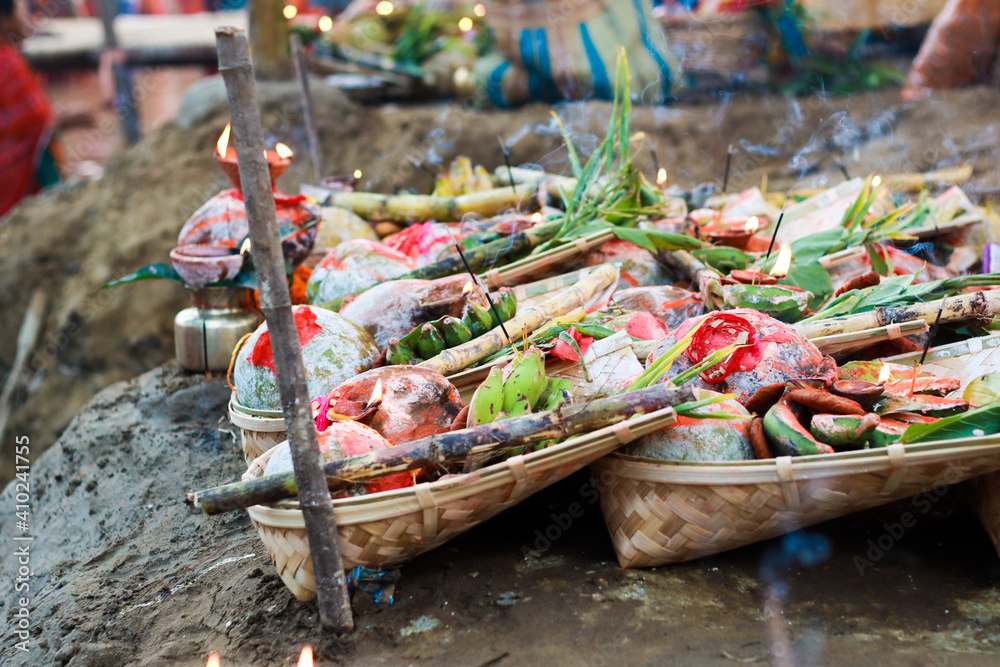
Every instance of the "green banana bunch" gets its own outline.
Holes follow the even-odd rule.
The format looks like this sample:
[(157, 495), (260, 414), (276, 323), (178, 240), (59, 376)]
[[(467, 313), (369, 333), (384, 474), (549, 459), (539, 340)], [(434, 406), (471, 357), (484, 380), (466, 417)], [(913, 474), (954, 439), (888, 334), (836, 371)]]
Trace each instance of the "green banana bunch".
[(400, 339), (391, 339), (386, 354), (387, 363), (392, 365), (401, 364), (414, 364), (440, 354), (444, 349), (460, 345), (486, 333), (502, 322), (506, 322), (516, 314), (517, 302), (513, 292), (510, 288), (502, 288), (494, 304), (499, 315), (499, 322), (490, 308), (468, 299), (461, 318), (447, 316), (417, 327)]
[(519, 416), (529, 414), (537, 407), (543, 404), (539, 400), (547, 389), (549, 394), (546, 405), (557, 405), (568, 396), (569, 381), (562, 379), (550, 379), (545, 376), (544, 358), (540, 349), (532, 348), (518, 361), (513, 362), (506, 380), (500, 367), (492, 367), (487, 377), (474, 393), (470, 401), (469, 425), (473, 426), (493, 422), (509, 416)]

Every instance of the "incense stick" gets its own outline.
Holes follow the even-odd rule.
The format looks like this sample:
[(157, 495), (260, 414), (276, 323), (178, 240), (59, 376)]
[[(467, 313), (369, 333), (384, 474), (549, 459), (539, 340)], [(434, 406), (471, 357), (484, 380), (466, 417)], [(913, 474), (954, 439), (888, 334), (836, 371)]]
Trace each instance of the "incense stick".
[(654, 170), (657, 175), (657, 179), (659, 174), (660, 166), (658, 160), (657, 155), (655, 150), (651, 149), (651, 154), (652, 160), (654, 164)]
[(931, 327), (920, 358), (914, 367), (913, 376), (909, 396), (912, 398), (915, 388), (917, 375), (925, 360), (928, 352), (938, 328), (943, 312), (947, 298), (945, 296), (942, 301), (935, 321)]
[(836, 163), (838, 168), (841, 172), (844, 177), (846, 181), (852, 180), (844, 164), (838, 162)]
[(721, 197), (720, 204), (716, 219), (717, 224), (721, 222), (722, 217), (722, 213), (726, 203), (726, 198), (732, 158), (735, 149), (731, 143), (728, 148)]
[(515, 183), (510, 162), (510, 153), (509, 149), (499, 133), (497, 138), (500, 145), (511, 184), (512, 192), (516, 193)]
[(773, 248), (779, 228), (782, 222), (785, 212), (785, 206), (788, 204), (786, 199), (786, 205), (784, 205), (780, 213), (773, 232), (761, 269), (762, 271), (766, 270), (766, 265)]
[[(506, 329), (498, 311), (494, 303), (489, 294), (489, 290), (484, 288), (483, 293), (492, 312), (509, 344), (513, 346), (513, 341)], [(466, 259), (459, 244), (453, 235), (450, 229), (445, 227), (462, 261), (470, 275), (472, 280), (475, 285), (479, 285), (478, 279)]]

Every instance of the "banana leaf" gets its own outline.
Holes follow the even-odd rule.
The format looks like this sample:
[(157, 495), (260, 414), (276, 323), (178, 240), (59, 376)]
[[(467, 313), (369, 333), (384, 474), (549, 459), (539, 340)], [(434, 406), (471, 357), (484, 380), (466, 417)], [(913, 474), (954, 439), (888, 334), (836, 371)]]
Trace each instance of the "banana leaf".
[(989, 435), (1000, 433), (1000, 404), (994, 404), (963, 413), (944, 418), (932, 423), (924, 424), (913, 424), (907, 429), (900, 440), (903, 444), (939, 440), (944, 440)]

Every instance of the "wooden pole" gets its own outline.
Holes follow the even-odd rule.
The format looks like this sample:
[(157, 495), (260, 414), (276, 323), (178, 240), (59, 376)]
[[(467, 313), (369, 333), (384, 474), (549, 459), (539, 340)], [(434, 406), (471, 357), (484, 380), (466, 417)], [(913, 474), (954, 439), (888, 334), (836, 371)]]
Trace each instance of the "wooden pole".
[(114, 106), (120, 117), (127, 145), (135, 145), (140, 139), (139, 123), (136, 100), (134, 95), (132, 69), (127, 65), (125, 53), (119, 46), (114, 27), (114, 20), (118, 12), (118, 3), (114, 0), (100, 0), (99, 9), (105, 41), (101, 60), (110, 64), (111, 83), (114, 89)]
[(253, 65), (256, 76), (261, 80), (282, 81), (291, 79), (293, 74), (290, 55), (289, 30), (289, 21), (283, 17), (284, 0), (249, 0), (249, 32), (252, 45)]
[(292, 34), (290, 38), (292, 58), (300, 88), (300, 94), (302, 103), (304, 119), (313, 167), (315, 185), (319, 185), (322, 178), (322, 165), (320, 149), (311, 110), (311, 100), (308, 77), (301, 39), (298, 34)]
[[(696, 399), (690, 387), (677, 387), (670, 383), (662, 383), (654, 386), (585, 403), (567, 406), (556, 410), (516, 417), (462, 430), (438, 434), (366, 454), (328, 462), (324, 467), (330, 489), (340, 489), (351, 483), (423, 467), (436, 467), (444, 463), (464, 460), (472, 452), (485, 452), (511, 448), (554, 438), (562, 438), (614, 424), (637, 414), (648, 414), (664, 408), (677, 406)], [(260, 504), (270, 503), (295, 496), (297, 492), (296, 477), (288, 473), (268, 475), (254, 480), (229, 484), (188, 494), (187, 501), (208, 514), (218, 514)]]
[(264, 140), (248, 43), (244, 31), (229, 27), (216, 29), (219, 69), (226, 85), (232, 129), (259, 283), (261, 307), (269, 329), (283, 412), (290, 443), (294, 470), (311, 553), (322, 622), (346, 633), (354, 629), (331, 499), (321, 467), (318, 442), (311, 410), (297, 328), (294, 320), (267, 164), (264, 155)]

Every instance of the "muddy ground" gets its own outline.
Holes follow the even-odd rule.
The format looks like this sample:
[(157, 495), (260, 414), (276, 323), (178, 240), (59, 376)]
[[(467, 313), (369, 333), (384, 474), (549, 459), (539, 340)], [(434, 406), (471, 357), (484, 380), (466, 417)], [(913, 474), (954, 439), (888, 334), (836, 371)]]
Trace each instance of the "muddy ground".
[[(756, 663), (782, 665), (995, 665), (1000, 645), (1000, 559), (982, 529), (953, 492), (896, 503), (764, 543), (693, 562), (648, 570), (620, 570), (598, 508), (581, 489), (588, 474), (577, 474), (402, 568), (393, 604), (376, 605), (361, 591), (354, 598), (356, 633), (340, 641), (318, 630), (316, 603), (300, 603), (283, 587), (244, 512), (214, 518), (192, 513), (182, 502), (184, 491), (235, 478), (244, 469), (235, 437), (223, 416), (228, 392), (224, 384), (185, 374), (171, 364), (101, 392), (33, 468), (29, 591), (31, 633), (28, 654), (14, 649), (15, 616), (10, 587), (3, 596), (0, 664), (85, 667), (203, 665), (210, 650), (220, 651), (223, 665), (251, 667), (295, 664), (301, 645), (314, 644), (320, 665), (727, 665)], [(12, 515), (14, 485), (1, 494), (0, 572), (15, 573)], [(918, 518), (911, 528), (895, 529), (907, 511)], [(573, 502), (583, 504), (584, 516), (566, 521)]]
[[(101, 284), (152, 262), (166, 262), (182, 223), (204, 200), (226, 185), (210, 154), (227, 116), (220, 87), (184, 101), (178, 123), (168, 123), (113, 160), (100, 181), (66, 186), (26, 204), (0, 223), (0, 375), (6, 375), (14, 356), (16, 336), (33, 290), (40, 289), (49, 297), (44, 330), (15, 401), (8, 434), (30, 434), (38, 454), (53, 443), (72, 418), (99, 389), (152, 368), (173, 357), (172, 318), (186, 303), (185, 291), (173, 284), (150, 282), (94, 293)], [(967, 190), (981, 200), (1000, 191), (999, 90), (984, 88), (942, 93), (926, 104), (903, 105), (895, 89), (844, 98), (727, 97), (717, 103), (635, 110), (634, 129), (646, 131), (646, 145), (655, 150), (673, 182), (688, 187), (702, 181), (721, 181), (727, 145), (736, 146), (730, 189), (758, 184), (767, 173), (771, 190), (834, 182), (842, 178), (835, 164), (842, 161), (852, 175), (917, 170), (972, 163), (977, 174)], [(511, 145), (513, 164), (540, 162), (553, 171), (566, 170), (564, 149), (545, 104), (508, 112), (475, 112), (453, 105), (358, 107), (330, 89), (315, 86), (319, 131), (328, 173), (363, 172), (363, 187), (382, 192), (408, 187), (427, 192), (436, 163), (464, 154), (492, 168), (501, 163), (497, 134)], [(293, 147), (300, 157), (278, 184), (290, 192), (311, 173), (295, 87), (278, 85), (261, 89), (267, 129)], [(582, 148), (593, 146), (604, 130), (609, 105), (589, 102), (559, 108)], [(11, 438), (5, 438), (0, 455), (0, 484), (10, 479)], [(652, 174), (650, 154), (643, 151), (638, 162)], [(93, 132), (113, 132), (115, 128), (103, 125)]]

